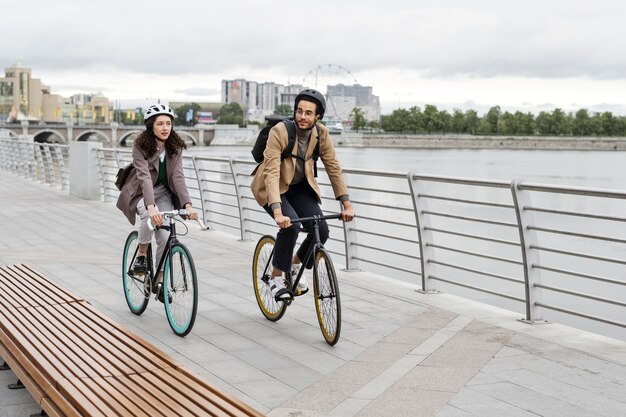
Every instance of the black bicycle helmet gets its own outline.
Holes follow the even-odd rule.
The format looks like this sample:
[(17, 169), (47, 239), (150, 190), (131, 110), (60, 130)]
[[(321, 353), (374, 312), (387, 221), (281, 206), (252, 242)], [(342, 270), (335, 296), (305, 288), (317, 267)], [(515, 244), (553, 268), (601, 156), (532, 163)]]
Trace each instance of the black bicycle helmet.
[(304, 89), (296, 96), (294, 104), (294, 114), (297, 109), (297, 106), (300, 100), (304, 99), (316, 103), (318, 112), (320, 115), (320, 120), (323, 118), (325, 111), (326, 104), (324, 96), (318, 91), (314, 89)]

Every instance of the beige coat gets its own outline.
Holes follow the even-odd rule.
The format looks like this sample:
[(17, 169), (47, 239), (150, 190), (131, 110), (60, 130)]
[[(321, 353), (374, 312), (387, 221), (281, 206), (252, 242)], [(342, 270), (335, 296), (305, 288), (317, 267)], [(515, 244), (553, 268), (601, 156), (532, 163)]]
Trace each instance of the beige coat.
[[(132, 153), (135, 169), (130, 173), (122, 189), (117, 201), (117, 206), (124, 214), (131, 224), (135, 225), (137, 203), (143, 196), (146, 207), (155, 203), (154, 196), (154, 184), (157, 180), (159, 167), (159, 151), (146, 160), (145, 152), (134, 145)], [(166, 165), (168, 184), (171, 191), (175, 208), (182, 208), (185, 204), (190, 202), (190, 198), (188, 192), (185, 181), (182, 163), (182, 150), (173, 155), (165, 154)]]
[[(252, 173), (254, 177), (251, 184), (252, 192), (258, 204), (262, 206), (280, 202), (280, 195), (287, 191), (295, 173), (296, 158), (286, 158), (281, 161), (281, 154), (288, 144), (288, 132), (284, 123), (279, 123), (270, 130), (264, 155), (264, 160), (255, 169)], [(332, 141), (326, 127), (318, 124), (312, 131), (306, 155), (310, 157), (319, 139), (320, 144), (319, 151), (321, 160), (329, 177), (333, 190), (336, 199), (348, 192)], [(321, 204), (320, 190), (314, 175), (314, 160), (310, 159), (305, 162), (304, 170), (306, 179), (317, 195), (318, 200)], [(292, 153), (296, 156), (298, 147), (296, 142)]]

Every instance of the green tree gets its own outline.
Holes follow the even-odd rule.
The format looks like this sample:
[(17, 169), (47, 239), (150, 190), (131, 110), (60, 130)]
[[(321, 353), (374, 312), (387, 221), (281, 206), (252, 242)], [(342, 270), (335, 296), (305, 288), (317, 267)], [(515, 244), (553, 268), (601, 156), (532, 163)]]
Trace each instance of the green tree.
[(428, 134), (436, 132), (441, 130), (441, 125), (440, 114), (436, 106), (429, 104), (425, 106), (423, 113), (424, 127)]
[(464, 113), (459, 109), (454, 109), (453, 112), (451, 122), (451, 131), (458, 134), (462, 133), (466, 133), (466, 129), (467, 129), (465, 117)]
[(380, 121), (372, 120), (373, 121), (368, 121), (367, 125), (372, 131), (376, 130), (380, 131), (381, 125)]
[(465, 128), (464, 130), (466, 133), (475, 134), (478, 132), (480, 120), (476, 111), (471, 109), (470, 109), (465, 112)]
[(568, 119), (565, 113), (559, 108), (555, 108), (551, 114), (552, 122), (552, 134), (557, 135), (564, 135), (569, 133), (569, 128)]
[(500, 106), (492, 106), (483, 118), (484, 124), (483, 123), (484, 133), (493, 134), (499, 134), (499, 125), (501, 114), (501, 110)]
[(506, 135), (515, 135), (519, 133), (519, 129), (518, 122), (514, 115), (506, 111), (501, 115), (499, 123), (499, 133)]
[(274, 113), (276, 115), (289, 116), (293, 116), (293, 108), (291, 105), (285, 104), (280, 104), (275, 108)]
[(408, 112), (408, 116), (407, 129), (415, 133), (423, 130), (423, 115), (420, 107), (416, 106), (412, 106)]
[(551, 114), (545, 111), (541, 111), (536, 118), (536, 122), (537, 130), (540, 135), (551, 135), (553, 131), (552, 120)]
[(226, 104), (221, 107), (217, 124), (232, 124), (243, 125), (244, 120), (243, 115), (243, 110), (238, 103), (233, 102)]
[[(174, 110), (176, 116), (174, 123), (177, 125), (183, 125), (192, 126), (198, 123), (196, 116), (201, 107), (198, 103), (192, 103), (194, 102), (182, 105)], [(191, 119), (188, 120), (188, 114), (191, 109)]]
[(362, 109), (358, 107), (354, 107), (350, 113), (349, 117), (350, 119), (353, 123), (353, 129), (355, 129), (358, 133), (358, 130), (363, 128), (366, 126), (367, 122), (365, 115)]
[(409, 130), (410, 111), (401, 108), (395, 110), (389, 115), (381, 117), (381, 128), (388, 132), (403, 132)]

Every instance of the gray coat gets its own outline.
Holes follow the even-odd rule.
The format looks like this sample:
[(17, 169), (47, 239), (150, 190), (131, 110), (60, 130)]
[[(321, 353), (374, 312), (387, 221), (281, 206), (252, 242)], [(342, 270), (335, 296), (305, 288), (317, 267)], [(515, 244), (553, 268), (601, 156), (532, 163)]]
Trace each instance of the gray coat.
[[(144, 151), (134, 145), (132, 153), (135, 169), (130, 173), (118, 198), (116, 206), (123, 212), (131, 224), (135, 225), (136, 217), (136, 207), (139, 200), (143, 197), (146, 207), (155, 203), (154, 194), (154, 184), (157, 180), (159, 167), (159, 152), (157, 152), (149, 158), (146, 158)], [(173, 203), (175, 208), (183, 208), (185, 204), (190, 203), (190, 199), (185, 181), (182, 162), (182, 149), (174, 155), (167, 154), (165, 155), (168, 183), (170, 189), (172, 193)]]

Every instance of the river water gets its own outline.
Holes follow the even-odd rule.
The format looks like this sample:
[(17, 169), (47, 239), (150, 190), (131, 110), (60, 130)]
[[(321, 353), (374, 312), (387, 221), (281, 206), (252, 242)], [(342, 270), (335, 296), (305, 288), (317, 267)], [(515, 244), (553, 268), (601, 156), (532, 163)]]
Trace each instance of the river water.
[[(518, 179), (542, 183), (622, 190), (626, 190), (626, 153), (611, 151), (518, 150), (464, 149), (419, 149), (336, 147), (342, 167), (405, 173), (411, 171), (421, 174), (507, 181)], [(210, 146), (194, 148), (194, 152), (209, 156), (251, 159), (249, 146)]]

